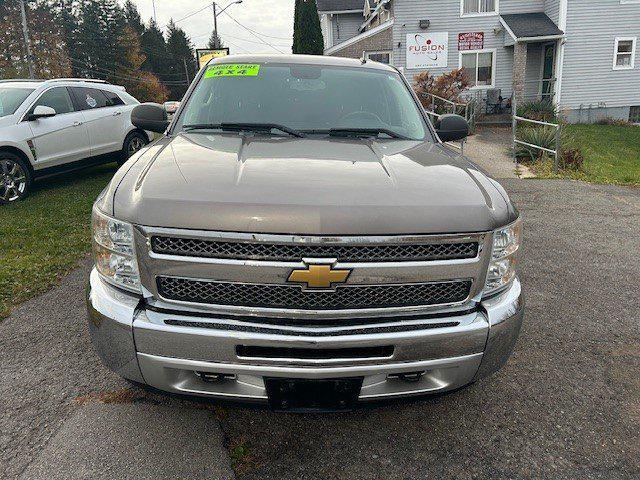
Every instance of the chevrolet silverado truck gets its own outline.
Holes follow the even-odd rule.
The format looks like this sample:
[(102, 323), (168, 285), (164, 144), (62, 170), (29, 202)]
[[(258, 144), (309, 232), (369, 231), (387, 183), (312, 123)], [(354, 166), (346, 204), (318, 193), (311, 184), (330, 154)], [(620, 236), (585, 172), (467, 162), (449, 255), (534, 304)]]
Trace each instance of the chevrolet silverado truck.
[(524, 304), (515, 264), (521, 241), (521, 218), (501, 186), (444, 141), (461, 140), (469, 131), (464, 118), (445, 114), (433, 126), (405, 77), (395, 68), (371, 61), (311, 56), (267, 56), (245, 55), (213, 60), (199, 72), (170, 124), (162, 105), (141, 104), (131, 114), (137, 128), (164, 133), (160, 139), (131, 157), (97, 199), (93, 209), (92, 233), (95, 264), (88, 285), (88, 324), (93, 343), (104, 364), (128, 380), (169, 392), (222, 399), (262, 402), (277, 410), (346, 409), (368, 401), (444, 392), (461, 387), (497, 371), (508, 359), (522, 325)]

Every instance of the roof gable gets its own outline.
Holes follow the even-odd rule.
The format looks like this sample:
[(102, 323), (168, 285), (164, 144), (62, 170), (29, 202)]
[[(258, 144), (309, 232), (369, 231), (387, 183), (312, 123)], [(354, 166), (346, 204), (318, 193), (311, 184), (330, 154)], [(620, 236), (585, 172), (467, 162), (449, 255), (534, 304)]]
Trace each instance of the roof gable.
[(320, 12), (330, 12), (353, 11), (364, 11), (364, 0), (316, 0), (317, 6), (317, 10)]

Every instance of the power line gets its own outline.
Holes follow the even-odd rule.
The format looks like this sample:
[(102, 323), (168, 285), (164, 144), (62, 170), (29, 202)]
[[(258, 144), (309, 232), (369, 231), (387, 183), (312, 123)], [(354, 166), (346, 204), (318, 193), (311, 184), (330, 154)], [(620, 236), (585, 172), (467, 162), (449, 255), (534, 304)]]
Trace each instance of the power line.
[[(97, 71), (102, 71), (102, 74), (113, 75), (114, 73), (108, 69), (101, 67), (97, 66), (93, 66), (90, 64), (81, 60), (72, 58), (70, 56), (70, 60), (76, 63), (79, 63), (86, 66), (94, 69)], [(158, 79), (162, 83), (168, 84), (179, 83), (184, 83), (184, 80), (164, 80), (157, 74), (153, 72), (148, 72), (154, 74)], [(129, 75), (123, 74), (117, 74), (123, 77), (128, 77), (133, 80), (138, 78)], [(116, 62), (114, 65), (124, 69), (130, 68)], [(184, 74), (171, 74), (174, 75), (178, 75), (182, 78), (184, 78)], [(140, 71), (146, 71), (145, 69)]]
[[(260, 35), (264, 37), (282, 40), (290, 40), (293, 38), (289, 37), (283, 37), (275, 36), (267, 34), (257, 31), (245, 26), (242, 26), (246, 29), (256, 34)], [(225, 13), (230, 17), (232, 16), (226, 12)], [(236, 23), (240, 23), (238, 22), (236, 21)]]
[(196, 11), (194, 11), (181, 18), (178, 20), (174, 21), (174, 25), (193, 16), (200, 12), (213, 6), (212, 2)]
[[(256, 44), (264, 44), (264, 42), (260, 41), (260, 42), (253, 40), (243, 38), (224, 33), (225, 34), (220, 34), (220, 37), (226, 40), (227, 37), (240, 41)], [(292, 45), (274, 44), (276, 46), (284, 48), (290, 48), (291, 46)], [(200, 38), (210, 34), (201, 34), (203, 35), (198, 35), (190, 38), (193, 39)]]
[(277, 47), (272, 44), (261, 38), (255, 33), (250, 29), (238, 21), (232, 16), (227, 12), (223, 12), (232, 20), (237, 24), (243, 28), (248, 31), (255, 37), (259, 39), (263, 43), (269, 46), (280, 53), (285, 53)]
[(251, 53), (251, 52), (242, 47), (227, 40), (225, 40), (225, 42), (238, 49), (242, 52), (240, 53)]
[[(100, 69), (100, 67), (93, 67), (87, 63), (71, 58), (69, 60), (77, 66), (82, 68), (86, 71), (94, 74), (102, 76), (107, 75), (111, 78), (118, 80), (129, 81), (133, 81), (141, 83), (146, 83), (146, 80), (124, 74), (117, 74), (104, 69)], [(174, 81), (169, 81), (169, 82), (158, 79), (163, 85), (172, 86), (184, 86), (189, 84), (184, 81), (180, 82)], [(99, 69), (103, 71), (101, 71), (94, 69)], [(147, 72), (152, 74), (154, 72)]]

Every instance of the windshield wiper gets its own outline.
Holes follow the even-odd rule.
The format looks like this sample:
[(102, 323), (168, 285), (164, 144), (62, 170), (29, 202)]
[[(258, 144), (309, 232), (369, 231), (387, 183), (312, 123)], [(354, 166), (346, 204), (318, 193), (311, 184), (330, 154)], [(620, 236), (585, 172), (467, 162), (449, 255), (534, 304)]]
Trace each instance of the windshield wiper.
[(194, 124), (184, 125), (183, 128), (186, 131), (194, 130), (217, 129), (229, 131), (252, 131), (267, 132), (271, 130), (277, 130), (299, 138), (306, 136), (301, 132), (286, 126), (278, 124), (266, 123), (221, 123), (219, 124)]
[(410, 140), (411, 139), (390, 129), (382, 128), (333, 128), (328, 131), (330, 136), (377, 136), (381, 134), (385, 134), (390, 137), (396, 139)]

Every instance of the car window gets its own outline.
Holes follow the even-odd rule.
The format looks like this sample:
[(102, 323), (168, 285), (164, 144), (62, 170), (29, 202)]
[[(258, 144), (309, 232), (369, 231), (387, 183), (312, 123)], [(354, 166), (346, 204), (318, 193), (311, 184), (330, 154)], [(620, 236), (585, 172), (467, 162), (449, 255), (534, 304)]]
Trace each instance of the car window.
[(102, 108), (108, 106), (108, 100), (101, 90), (81, 87), (72, 87), (72, 90), (75, 97), (77, 107), (81, 110), (90, 110)]
[(24, 101), (34, 90), (30, 88), (24, 88), (2, 87), (0, 90), (0, 117), (14, 114), (18, 108)]
[(57, 114), (63, 114), (73, 112), (74, 108), (68, 91), (66, 87), (57, 87), (49, 90), (42, 94), (31, 109), (31, 113), (38, 106), (46, 106), (54, 109)]
[(107, 100), (107, 106), (111, 107), (112, 106), (116, 106), (123, 105), (125, 104), (123, 100), (121, 99), (119, 95), (114, 92), (109, 91), (105, 90), (101, 90), (102, 93), (106, 96)]

